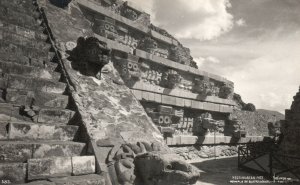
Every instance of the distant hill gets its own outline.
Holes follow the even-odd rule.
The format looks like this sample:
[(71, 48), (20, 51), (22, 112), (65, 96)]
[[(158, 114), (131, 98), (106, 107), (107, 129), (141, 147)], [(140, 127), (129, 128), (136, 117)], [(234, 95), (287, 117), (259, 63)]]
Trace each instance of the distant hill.
[(278, 119), (276, 120), (281, 120), (285, 119), (285, 115), (277, 111), (274, 111), (262, 109), (257, 109), (256, 112), (258, 112), (260, 114), (268, 115), (272, 116), (276, 115), (274, 116)]
[(242, 121), (242, 125), (244, 125), (248, 134), (248, 135), (257, 136), (264, 136), (268, 135), (268, 124), (269, 122), (273, 122), (276, 120), (282, 120), (286, 117), (284, 115), (276, 111), (265, 110), (263, 109), (259, 109), (254, 112), (247, 111), (235, 110), (232, 115)]

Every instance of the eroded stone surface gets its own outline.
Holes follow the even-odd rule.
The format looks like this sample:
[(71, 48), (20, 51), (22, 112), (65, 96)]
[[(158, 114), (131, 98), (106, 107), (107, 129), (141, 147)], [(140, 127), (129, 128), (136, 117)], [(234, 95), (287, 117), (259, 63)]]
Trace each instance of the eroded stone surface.
[(41, 124), (21, 123), (10, 123), (9, 135), (9, 139), (36, 140), (55, 140), (68, 141), (72, 141), (78, 129), (78, 126), (66, 125), (68, 126), (61, 126), (51, 125)]
[(38, 122), (43, 123), (68, 123), (71, 118), (73, 117), (74, 113), (73, 111), (65, 109), (41, 109), (43, 110), (39, 111)]
[(26, 164), (22, 163), (0, 163), (0, 179), (3, 180), (8, 180), (11, 182), (17, 183), (21, 183), (25, 182), (26, 178)]
[(95, 157), (93, 156), (74, 156), (73, 158), (72, 156), (73, 175), (80, 175), (91, 174), (95, 173)]
[(76, 176), (60, 178), (50, 178), (50, 181), (55, 183), (57, 185), (106, 185), (105, 182), (105, 177), (101, 175), (91, 174), (92, 175)]
[(49, 158), (33, 159), (29, 159), (28, 162), (28, 178), (29, 180), (40, 179), (46, 179), (50, 177), (59, 177), (70, 176), (72, 173), (72, 166), (71, 157), (56, 157), (54, 158)]
[(24, 184), (19, 184), (22, 185), (57, 185), (55, 183), (47, 181), (36, 181), (32, 182)]
[(66, 108), (66, 107), (68, 103), (68, 96), (53, 93), (49, 93), (38, 91), (19, 90), (17, 89), (6, 89), (6, 95), (5, 97), (7, 102), (21, 105), (30, 106), (31, 106), (33, 101), (35, 106), (44, 107), (62, 108)]
[(61, 144), (55, 143), (48, 143), (34, 144), (33, 155), (34, 158), (42, 158), (47, 157), (60, 156), (62, 157), (83, 155), (86, 153), (85, 149), (85, 145), (84, 143), (80, 143), (69, 142), (65, 143), (59, 143)]
[(32, 153), (33, 145), (28, 143), (21, 143), (15, 142), (15, 143), (3, 141), (1, 142), (0, 143), (0, 162), (26, 162), (27, 159), (32, 157)]

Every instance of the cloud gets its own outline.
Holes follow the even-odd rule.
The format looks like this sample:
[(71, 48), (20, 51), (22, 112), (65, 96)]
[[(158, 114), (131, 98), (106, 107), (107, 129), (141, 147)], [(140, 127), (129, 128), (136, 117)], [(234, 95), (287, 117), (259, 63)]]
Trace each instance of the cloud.
[(201, 57), (196, 57), (198, 58), (194, 58), (194, 60), (196, 63), (199, 69), (200, 68), (204, 65), (205, 58)]
[(200, 57), (194, 58), (194, 60), (196, 63), (198, 67), (199, 68), (200, 68), (205, 65), (208, 65), (208, 63), (217, 64), (221, 63), (220, 62), (220, 60), (218, 58), (210, 56), (209, 56), (205, 58), (204, 57)]
[[(283, 113), (285, 109), (290, 108), (293, 98), (297, 91), (300, 83), (300, 77), (299, 73), (300, 65), (300, 53), (297, 51), (300, 46), (300, 40), (295, 38), (277, 38), (276, 42), (273, 39), (262, 42), (256, 41), (246, 41), (242, 46), (221, 46), (217, 44), (215, 47), (221, 48), (225, 51), (219, 52), (217, 49), (214, 54), (212, 50), (208, 55), (217, 56), (222, 59), (220, 63), (205, 62), (201, 65), (201, 69), (224, 76), (235, 83), (235, 92), (241, 95), (245, 102), (250, 102), (255, 104), (257, 108), (276, 110)], [(250, 50), (254, 50), (254, 54), (252, 55), (246, 52)], [(205, 53), (200, 49), (195, 53)], [(234, 53), (231, 48), (238, 48)]]
[(153, 8), (153, 1), (151, 0), (127, 0), (129, 1), (133, 3), (134, 3), (134, 5), (138, 7), (145, 12), (149, 14), (151, 14), (152, 18), (154, 18), (154, 15), (152, 10)]
[(259, 108), (275, 110), (282, 112), (290, 107), (293, 97), (298, 90), (300, 79), (299, 71), (300, 67), (300, 55), (299, 51), (300, 45), (300, 2), (297, 0), (251, 0), (247, 1), (231, 0), (200, 0), (130, 0), (135, 1), (143, 7), (147, 7), (154, 23), (168, 31), (180, 40), (185, 46), (190, 47), (193, 57), (200, 69), (225, 77), (235, 83), (235, 91), (241, 95), (245, 102), (252, 102)]
[(232, 6), (228, 0), (188, 0), (190, 1), (182, 0), (153, 0), (153, 5), (154, 23), (168, 30), (172, 34), (179, 39), (186, 38), (202, 40), (208, 40), (216, 38), (221, 35), (229, 31), (233, 28), (233, 16), (226, 10)]
[(235, 24), (241, 27), (244, 26), (246, 26), (246, 21), (242, 18), (238, 19), (235, 23), (237, 23)]

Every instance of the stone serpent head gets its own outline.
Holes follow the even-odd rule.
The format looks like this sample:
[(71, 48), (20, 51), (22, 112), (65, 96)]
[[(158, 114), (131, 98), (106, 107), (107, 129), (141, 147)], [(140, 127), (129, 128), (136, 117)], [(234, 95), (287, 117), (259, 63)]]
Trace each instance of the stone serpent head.
[(153, 153), (152, 152), (139, 155), (135, 158), (135, 167), (138, 175), (142, 180), (145, 185), (185, 185), (192, 184), (196, 183), (200, 175), (199, 170), (195, 167), (183, 161), (173, 158), (166, 154)]
[(174, 155), (162, 151), (159, 145), (154, 143), (150, 144), (146, 142), (139, 142), (136, 144), (125, 144), (117, 148), (113, 149), (111, 154), (108, 160), (114, 168), (114, 173), (117, 178), (113, 180), (118, 182), (119, 184), (126, 185), (134, 185), (132, 184), (141, 185), (185, 185), (192, 184), (196, 183), (200, 175), (200, 171), (196, 167), (178, 159), (174, 158)]

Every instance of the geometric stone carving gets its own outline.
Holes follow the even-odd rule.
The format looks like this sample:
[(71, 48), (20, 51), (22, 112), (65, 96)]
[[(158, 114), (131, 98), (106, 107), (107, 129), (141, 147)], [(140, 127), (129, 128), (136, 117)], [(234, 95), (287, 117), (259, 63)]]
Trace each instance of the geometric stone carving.
[(228, 99), (232, 99), (233, 97), (234, 89), (233, 84), (228, 83), (224, 83), (222, 87), (220, 89), (219, 97), (221, 98)]
[(196, 135), (204, 135), (211, 132), (223, 133), (224, 132), (224, 128), (225, 124), (224, 121), (219, 121), (212, 119), (212, 115), (209, 113), (204, 113), (196, 119), (195, 122), (194, 130), (193, 130)]
[(158, 47), (158, 45), (156, 41), (150, 37), (145, 37), (145, 38), (141, 40), (138, 44), (137, 48), (145, 51), (149, 53), (154, 54), (154, 52)]
[(180, 81), (181, 83), (182, 78), (180, 74), (178, 74), (178, 72), (172, 69), (169, 69), (167, 72), (163, 73), (162, 78), (162, 85), (168, 88), (172, 89), (179, 85)]

